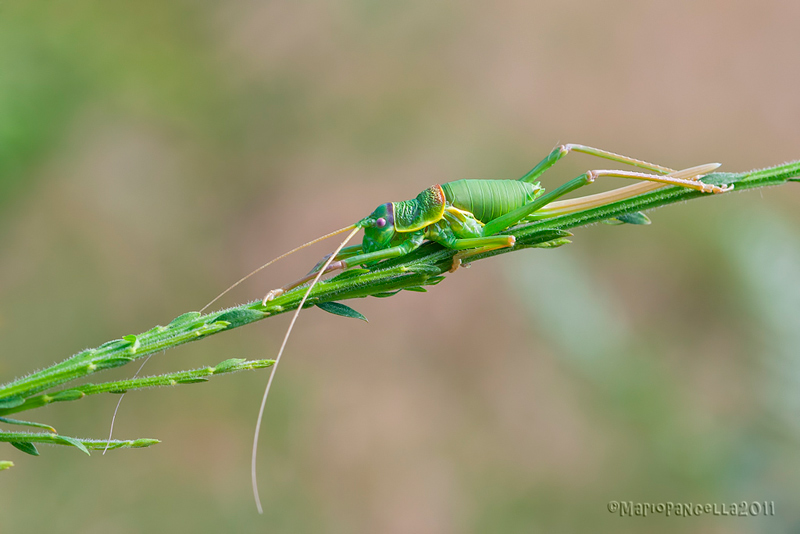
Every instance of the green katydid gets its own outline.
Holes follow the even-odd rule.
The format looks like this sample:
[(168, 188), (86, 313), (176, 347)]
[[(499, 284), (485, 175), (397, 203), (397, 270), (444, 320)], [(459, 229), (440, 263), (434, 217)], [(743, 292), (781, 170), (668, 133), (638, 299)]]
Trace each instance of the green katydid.
[[(311, 281), (293, 316), (278, 353), (261, 402), (253, 444), (251, 470), (254, 496), (260, 514), (262, 509), (258, 494), (256, 474), (256, 454), (262, 416), (274, 375), (295, 322), (312, 289), (324, 274), (360, 265), (370, 265), (410, 253), (425, 241), (433, 241), (456, 251), (450, 272), (454, 272), (463, 260), (480, 253), (515, 246), (515, 237), (500, 233), (513, 226), (543, 218), (570, 213), (626, 199), (665, 186), (680, 186), (708, 193), (721, 193), (731, 190), (733, 186), (720, 187), (702, 182), (699, 178), (721, 166), (715, 162), (678, 171), (625, 156), (582, 145), (568, 144), (558, 146), (529, 172), (517, 180), (462, 180), (431, 186), (411, 200), (385, 203), (354, 224), (318, 238), (278, 257), (245, 276), (206, 305), (202, 311), (231, 289), (270, 264), (314, 243), (341, 233), (350, 232), (333, 253), (327, 256), (314, 267), (308, 275), (290, 284), (269, 292), (263, 299), (264, 304), (288, 291)], [(650, 171), (591, 170), (546, 194), (537, 179), (571, 150)], [(559, 198), (604, 176), (635, 179), (641, 183), (598, 194), (563, 201)], [(364, 229), (362, 244), (345, 248), (354, 235)]]

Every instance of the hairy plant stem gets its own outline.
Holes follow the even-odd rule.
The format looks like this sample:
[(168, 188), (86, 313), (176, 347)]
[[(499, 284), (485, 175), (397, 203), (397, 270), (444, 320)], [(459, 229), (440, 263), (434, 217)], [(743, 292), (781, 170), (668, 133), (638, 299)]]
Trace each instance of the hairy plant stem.
[(155, 387), (172, 386), (182, 384), (199, 383), (208, 381), (208, 377), (215, 375), (253, 369), (268, 367), (274, 364), (274, 360), (262, 360), (248, 361), (237, 359), (231, 359), (223, 362), (214, 367), (206, 367), (198, 369), (145, 377), (95, 384), (85, 384), (71, 388), (61, 390), (52, 394), (40, 394), (26, 398), (24, 403), (16, 406), (0, 409), (0, 417), (44, 406), (56, 402), (79, 400), (85, 396), (101, 393), (124, 393), (128, 391)]
[(56, 445), (63, 445), (76, 446), (76, 442), (80, 444), (82, 450), (104, 450), (107, 446), (109, 450), (123, 448), (138, 448), (147, 447), (159, 442), (158, 440), (143, 438), (132, 440), (105, 440), (83, 439), (70, 438), (52, 433), (5, 432), (0, 432), (0, 442), (19, 443), (40, 443)]
[[(203, 315), (197, 311), (183, 314), (165, 326), (158, 326), (139, 335), (130, 335), (81, 352), (60, 363), (11, 382), (0, 388), (0, 416), (44, 406), (53, 402), (78, 399), (89, 394), (205, 380), (205, 376), (238, 370), (265, 367), (273, 362), (266, 360), (251, 362), (228, 360), (217, 367), (160, 376), (50, 391), (62, 384), (122, 365), (164, 350), (296, 309), (307, 288), (302, 285), (264, 304), (257, 301)], [(380, 263), (370, 268), (352, 268), (328, 280), (320, 281), (309, 295), (304, 308), (322, 304), (325, 310), (353, 317), (344, 305), (338, 311), (325, 303), (370, 296), (383, 297), (390, 296), (402, 290), (425, 291), (423, 286), (438, 284), (451, 267), (455, 251), (430, 242), (407, 255)], [(533, 247), (549, 248), (568, 243), (569, 229), (588, 225), (621, 216), (695, 198), (716, 196), (680, 187), (666, 187), (628, 199), (570, 214), (551, 217), (511, 228), (502, 233), (515, 236), (517, 244), (512, 248), (501, 249), (470, 257), (464, 262), (472, 262), (488, 257)], [(799, 181), (800, 161), (744, 173), (714, 173), (703, 177), (704, 182), (716, 185), (734, 184), (736, 191)], [(44, 437), (50, 434), (0, 433), (0, 441), (48, 442)], [(90, 442), (83, 439), (82, 444), (89, 448)], [(63, 439), (49, 442), (66, 444)]]

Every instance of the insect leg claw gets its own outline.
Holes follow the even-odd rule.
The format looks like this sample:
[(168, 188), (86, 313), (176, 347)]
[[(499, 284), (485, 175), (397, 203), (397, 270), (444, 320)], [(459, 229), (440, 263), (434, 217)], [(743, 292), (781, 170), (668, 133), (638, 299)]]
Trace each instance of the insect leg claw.
[(715, 187), (714, 193), (722, 193), (730, 191), (734, 189), (734, 184), (726, 184), (726, 185)]
[(280, 296), (286, 291), (282, 288), (278, 288), (270, 291), (264, 298), (262, 302), (262, 305), (266, 305), (266, 303), (272, 300), (276, 297)]
[(720, 186), (709, 184), (703, 184), (702, 192), (706, 193), (710, 193), (717, 194), (724, 193), (730, 191), (734, 189), (734, 184), (728, 184)]

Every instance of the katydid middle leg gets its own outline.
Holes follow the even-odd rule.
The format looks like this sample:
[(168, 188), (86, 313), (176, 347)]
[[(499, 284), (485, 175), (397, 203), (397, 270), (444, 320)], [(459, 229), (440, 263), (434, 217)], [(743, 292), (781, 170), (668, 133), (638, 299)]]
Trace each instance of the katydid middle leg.
[[(338, 270), (343, 270), (353, 265), (357, 265), (370, 262), (374, 262), (397, 257), (407, 254), (420, 246), (424, 240), (422, 231), (408, 234), (407, 239), (398, 245), (386, 249), (368, 253), (356, 254), (345, 253), (345, 259), (339, 259), (339, 254), (328, 266), (325, 270), (324, 274)], [(262, 304), (265, 304), (276, 297), (309, 281), (316, 277), (319, 269), (315, 268), (309, 274), (298, 280), (280, 288), (271, 290), (264, 298)], [(351, 252), (355, 252), (355, 246)]]
[(453, 273), (461, 266), (461, 259), (477, 254), (503, 248), (513, 247), (516, 240), (514, 236), (507, 235), (499, 236), (482, 236), (466, 238), (457, 238), (450, 232), (442, 232), (430, 238), (449, 249), (461, 251), (454, 255), (449, 273)]
[[(588, 172), (564, 184), (558, 188), (515, 210), (485, 224), (482, 231), (483, 235), (482, 240), (492, 239), (493, 235), (517, 223), (535, 211), (572, 191), (592, 182)], [(473, 245), (473, 250), (457, 253), (453, 258), (453, 263), (449, 272), (454, 272), (460, 267), (462, 260), (468, 257), (500, 248), (511, 247), (515, 244), (514, 236), (503, 236), (511, 239), (508, 244), (496, 246), (490, 244), (486, 241)], [(475, 241), (473, 240), (459, 240), (463, 242)]]

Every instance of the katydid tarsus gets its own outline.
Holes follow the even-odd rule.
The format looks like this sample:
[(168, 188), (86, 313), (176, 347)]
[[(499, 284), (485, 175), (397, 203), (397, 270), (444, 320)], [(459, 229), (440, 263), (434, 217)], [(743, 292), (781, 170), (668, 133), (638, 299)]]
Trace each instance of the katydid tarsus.
[[(289, 291), (310, 282), (290, 322), (277, 355), (261, 401), (252, 448), (251, 473), (254, 496), (259, 514), (263, 511), (258, 494), (256, 466), (259, 433), (265, 405), (276, 371), (295, 322), (309, 295), (324, 274), (357, 266), (371, 266), (381, 261), (402, 256), (416, 249), (425, 241), (433, 241), (457, 252), (453, 256), (450, 272), (454, 272), (464, 260), (481, 253), (515, 246), (515, 237), (501, 233), (510, 227), (548, 217), (571, 213), (626, 199), (666, 186), (680, 186), (708, 193), (721, 193), (731, 190), (732, 186), (720, 187), (702, 182), (699, 178), (721, 166), (715, 162), (677, 171), (669, 168), (583, 145), (567, 144), (556, 147), (530, 171), (517, 180), (462, 180), (431, 186), (411, 200), (385, 203), (354, 224), (311, 241), (270, 261), (239, 280), (202, 308), (201, 312), (233, 288), (274, 262), (312, 244), (337, 234), (349, 232), (334, 252), (321, 260), (307, 275), (292, 283), (270, 291), (263, 299), (263, 305)], [(589, 171), (547, 193), (537, 179), (569, 152), (577, 152), (640, 168), (636, 171), (598, 169)], [(557, 199), (593, 182), (600, 177), (616, 177), (637, 180), (636, 184), (602, 193), (566, 200)], [(348, 243), (359, 230), (365, 230), (361, 245), (346, 247)]]

